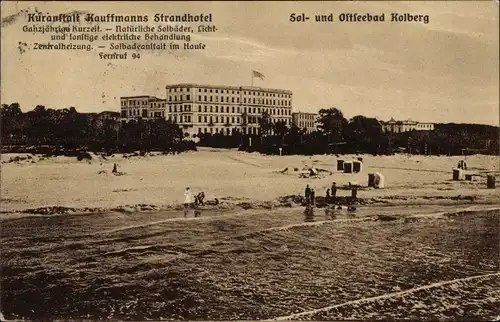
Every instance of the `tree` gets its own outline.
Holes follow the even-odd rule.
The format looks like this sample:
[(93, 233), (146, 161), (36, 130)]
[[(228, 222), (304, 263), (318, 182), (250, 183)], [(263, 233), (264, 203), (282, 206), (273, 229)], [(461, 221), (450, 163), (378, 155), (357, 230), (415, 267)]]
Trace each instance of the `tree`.
[(319, 124), (319, 129), (328, 136), (330, 143), (336, 143), (344, 141), (344, 131), (347, 125), (347, 121), (344, 117), (342, 113), (339, 109), (333, 107), (328, 109), (321, 109), (319, 112), (318, 122)]
[(281, 145), (285, 144), (284, 143), (284, 137), (287, 133), (288, 131), (288, 127), (285, 121), (279, 121), (272, 124), (273, 133), (274, 132), (277, 136), (281, 137)]
[(380, 143), (380, 139), (382, 135), (382, 128), (380, 122), (374, 118), (369, 118), (359, 115), (352, 118), (349, 122), (346, 129), (346, 138), (350, 147), (355, 150), (351, 152), (364, 151), (374, 153), (378, 151), (378, 147)]
[(264, 111), (261, 116), (258, 120), (261, 133), (262, 134), (266, 135), (269, 134), (270, 129), (271, 131), (272, 126), (269, 113), (266, 111)]
[(17, 117), (23, 114), (18, 103), (13, 103), (9, 105), (5, 104), (2, 104), (1, 111), (1, 116), (4, 117)]

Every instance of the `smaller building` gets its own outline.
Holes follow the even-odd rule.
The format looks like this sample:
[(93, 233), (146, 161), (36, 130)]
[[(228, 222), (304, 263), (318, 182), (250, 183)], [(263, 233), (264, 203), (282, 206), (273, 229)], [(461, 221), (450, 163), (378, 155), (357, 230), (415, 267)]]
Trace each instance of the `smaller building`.
[(318, 128), (318, 124), (317, 120), (319, 116), (317, 113), (297, 112), (293, 113), (292, 114), (292, 123), (296, 126), (301, 129), (304, 129), (309, 133), (316, 131)]
[(145, 119), (165, 116), (166, 103), (165, 99), (161, 99), (153, 96), (145, 95), (141, 96), (120, 97), (121, 105), (121, 119), (134, 119), (141, 118)]
[(434, 123), (419, 122), (415, 121), (409, 119), (404, 121), (397, 121), (392, 118), (386, 122), (381, 122), (383, 132), (400, 133), (411, 131), (430, 131), (434, 130)]
[(104, 111), (98, 114), (98, 118), (104, 120), (108, 119), (113, 120), (119, 120), (120, 116), (120, 114), (119, 112), (109, 111)]

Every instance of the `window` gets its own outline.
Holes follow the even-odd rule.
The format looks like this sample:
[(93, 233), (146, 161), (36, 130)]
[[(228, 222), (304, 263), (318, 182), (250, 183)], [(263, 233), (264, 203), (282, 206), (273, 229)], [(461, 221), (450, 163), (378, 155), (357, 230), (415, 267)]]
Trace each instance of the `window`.
[(198, 112), (201, 112), (202, 110), (202, 108), (200, 104), (198, 107)]
[(207, 112), (207, 106), (204, 106), (204, 112)]
[(204, 121), (206, 124), (207, 120), (207, 116), (204, 116)]
[(232, 113), (235, 113), (235, 109), (233, 105), (232, 109)]
[(198, 122), (201, 123), (202, 121), (202, 117), (200, 116), (198, 116)]

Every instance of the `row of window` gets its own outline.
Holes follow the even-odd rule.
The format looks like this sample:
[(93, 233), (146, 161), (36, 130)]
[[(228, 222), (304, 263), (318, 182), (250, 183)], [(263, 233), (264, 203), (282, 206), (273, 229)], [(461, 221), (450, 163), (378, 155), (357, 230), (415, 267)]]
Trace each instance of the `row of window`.
[(122, 106), (127, 106), (127, 102), (129, 106), (141, 106), (148, 105), (148, 101), (146, 100), (122, 100), (121, 103)]
[[(221, 134), (230, 135), (233, 131), (233, 130), (229, 128), (206, 127), (204, 128), (198, 128), (198, 132), (199, 134), (204, 133), (217, 134)], [(243, 134), (248, 134), (258, 134), (261, 130), (257, 128), (243, 128), (242, 130)], [(234, 132), (240, 132), (240, 129), (236, 128)]]
[[(198, 113), (240, 113), (242, 110), (242, 113), (256, 114), (267, 113), (272, 116), (278, 115), (282, 116), (291, 115), (292, 113), (291, 109), (275, 108), (267, 108), (245, 107), (241, 107), (243, 108), (232, 106), (209, 106), (203, 105), (205, 106), (198, 105)], [(169, 106), (169, 113), (184, 112), (191, 112), (191, 106), (189, 103), (184, 105), (173, 105)]]
[[(291, 106), (291, 101), (271, 99), (255, 98), (251, 99), (243, 98), (243, 103), (254, 104), (266, 105), (287, 106)], [(215, 96), (199, 95), (197, 102), (209, 102), (224, 103), (224, 97), (220, 96)], [(182, 96), (184, 95), (179, 96), (175, 95), (173, 96), (169, 96), (168, 99), (169, 102), (176, 101), (191, 101), (191, 95)], [(225, 103), (240, 103), (240, 99), (237, 97), (226, 97)]]
[[(272, 93), (260, 91), (243, 91), (244, 96), (245, 95), (260, 96), (267, 97), (290, 98), (291, 94)], [(216, 89), (201, 88), (197, 89), (199, 93), (210, 93), (231, 94), (240, 94), (240, 90), (230, 90)], [(191, 92), (191, 88), (184, 88), (180, 87), (182, 88), (170, 88), (169, 87), (168, 92), (172, 93), (173, 92)], [(196, 89), (193, 90), (196, 91)]]
[(417, 127), (422, 128), (429, 128), (427, 129), (433, 128), (433, 124), (417, 124)]
[[(128, 116), (139, 116), (146, 117), (148, 116), (148, 112), (147, 109), (129, 109), (128, 111)], [(122, 116), (127, 113), (127, 111), (122, 111)]]
[(315, 122), (309, 122), (303, 121), (299, 121), (297, 125), (298, 127), (302, 128), (306, 127), (307, 128), (314, 128), (315, 126)]
[[(228, 116), (214, 116), (208, 115), (210, 116), (204, 115), (206, 116), (198, 116), (198, 123), (217, 124), (229, 124), (233, 125), (240, 124), (244, 121), (242, 117)], [(169, 120), (177, 122), (184, 122), (191, 123), (191, 115), (180, 115), (174, 114), (168, 116)], [(248, 116), (246, 120), (248, 124), (258, 124), (261, 117)], [(291, 121), (288, 119), (273, 119), (269, 121), (272, 123), (276, 123), (281, 120), (287, 124), (291, 124)]]
[(191, 117), (190, 115), (169, 115), (168, 118), (169, 121), (171, 121), (179, 123), (191, 123), (192, 118)]
[(297, 119), (300, 120), (316, 120), (318, 116), (319, 115), (311, 114), (303, 114), (297, 113)]

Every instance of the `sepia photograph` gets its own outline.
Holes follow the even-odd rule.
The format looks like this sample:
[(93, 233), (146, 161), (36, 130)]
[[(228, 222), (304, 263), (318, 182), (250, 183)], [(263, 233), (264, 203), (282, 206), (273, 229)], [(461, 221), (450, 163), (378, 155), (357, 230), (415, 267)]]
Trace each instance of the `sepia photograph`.
[(499, 0), (469, 1), (1, 1), (0, 232), (0, 321), (107, 320), (115, 321), (230, 320), (360, 321), (379, 320), (500, 321), (500, 183), (500, 141)]

